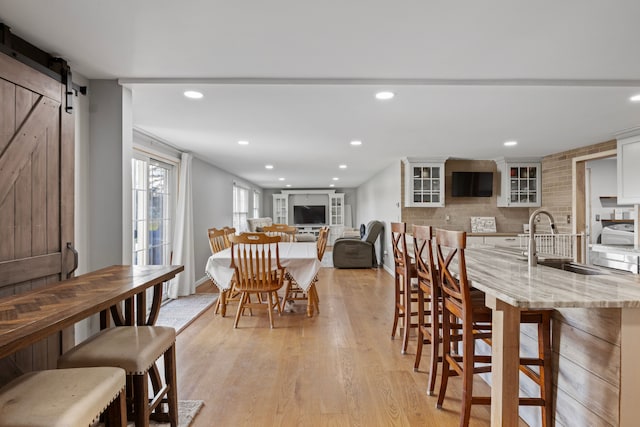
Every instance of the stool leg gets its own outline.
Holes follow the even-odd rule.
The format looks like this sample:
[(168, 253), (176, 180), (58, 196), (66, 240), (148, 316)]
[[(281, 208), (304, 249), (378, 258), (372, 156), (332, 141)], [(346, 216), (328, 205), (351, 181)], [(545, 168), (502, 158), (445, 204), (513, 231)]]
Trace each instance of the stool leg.
[(424, 323), (425, 311), (424, 307), (425, 303), (424, 292), (419, 286), (418, 291), (418, 329), (417, 346), (414, 364), (414, 371), (418, 371), (421, 360), (423, 346), (425, 341), (423, 329), (425, 322)]
[(127, 422), (126, 411), (126, 396), (125, 389), (122, 389), (114, 401), (110, 403), (105, 412), (106, 417), (105, 422), (105, 427), (126, 427)]
[(142, 375), (132, 375), (134, 388), (134, 411), (135, 427), (144, 427), (148, 426), (150, 413), (149, 406), (148, 374), (146, 373)]
[(450, 342), (451, 333), (450, 324), (451, 321), (450, 316), (444, 309), (443, 312), (442, 339), (443, 343), (442, 370), (441, 381), (436, 406), (439, 410), (442, 406), (446, 392), (450, 372), (449, 359), (451, 353)]
[(431, 298), (430, 305), (431, 340), (431, 367), (429, 375), (427, 394), (431, 396), (434, 394), (438, 362), (440, 356), (439, 351), (441, 325), (440, 327), (438, 300), (434, 301)]
[(406, 355), (411, 327), (412, 318), (411, 313), (412, 313), (411, 300), (410, 278), (406, 272), (403, 276), (404, 298), (404, 321), (403, 340), (401, 353)]
[(399, 279), (397, 273), (396, 273), (394, 278), (395, 282), (395, 300), (394, 315), (394, 319), (392, 329), (391, 338), (394, 340), (400, 314), (398, 307), (400, 303), (401, 298), (399, 284)]
[(165, 381), (168, 388), (167, 396), (168, 408), (168, 413), (171, 427), (177, 427), (178, 423), (178, 404), (177, 389), (176, 364), (175, 343), (164, 353), (165, 377)]
[(551, 325), (550, 312), (543, 312), (543, 322), (538, 324), (538, 343), (539, 357), (543, 359), (543, 364), (539, 367), (540, 371), (540, 391), (541, 397), (544, 401), (544, 406), (542, 406), (542, 427), (550, 427), (553, 425), (552, 420), (553, 416), (552, 403), (552, 369), (551, 332)]

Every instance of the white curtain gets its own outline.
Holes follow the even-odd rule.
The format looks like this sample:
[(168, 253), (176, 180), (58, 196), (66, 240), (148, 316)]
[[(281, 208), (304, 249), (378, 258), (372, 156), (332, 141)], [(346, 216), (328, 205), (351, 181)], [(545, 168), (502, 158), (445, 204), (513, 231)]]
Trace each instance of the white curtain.
[(173, 255), (172, 264), (177, 265), (182, 264), (185, 270), (169, 283), (168, 296), (175, 299), (176, 297), (189, 295), (195, 293), (195, 272), (193, 220), (192, 185), (192, 155), (188, 153), (183, 153), (181, 157), (178, 196), (176, 211), (173, 244)]

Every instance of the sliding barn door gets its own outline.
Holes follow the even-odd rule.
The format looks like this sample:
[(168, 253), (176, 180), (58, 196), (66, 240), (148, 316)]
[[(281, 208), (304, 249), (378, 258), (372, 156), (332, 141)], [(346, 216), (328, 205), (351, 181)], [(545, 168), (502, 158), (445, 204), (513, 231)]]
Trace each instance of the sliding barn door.
[[(64, 111), (64, 86), (55, 80), (5, 55), (0, 53), (0, 296), (17, 294), (65, 279), (73, 264), (73, 253), (69, 247), (73, 245), (73, 180), (74, 156), (73, 115)], [(55, 361), (61, 350), (61, 335), (47, 337), (41, 342), (16, 354), (13, 358), (18, 367), (25, 371), (55, 367)], [(21, 307), (21, 310), (36, 310), (36, 307)]]

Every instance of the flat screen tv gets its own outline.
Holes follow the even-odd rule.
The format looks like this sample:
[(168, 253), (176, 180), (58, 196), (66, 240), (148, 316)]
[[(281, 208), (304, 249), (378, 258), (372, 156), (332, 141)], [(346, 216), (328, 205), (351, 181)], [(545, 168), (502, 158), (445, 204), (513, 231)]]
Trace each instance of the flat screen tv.
[(294, 224), (298, 225), (315, 224), (326, 224), (326, 207), (323, 205), (293, 205), (294, 220)]
[(493, 172), (452, 172), (452, 197), (492, 197), (493, 179)]

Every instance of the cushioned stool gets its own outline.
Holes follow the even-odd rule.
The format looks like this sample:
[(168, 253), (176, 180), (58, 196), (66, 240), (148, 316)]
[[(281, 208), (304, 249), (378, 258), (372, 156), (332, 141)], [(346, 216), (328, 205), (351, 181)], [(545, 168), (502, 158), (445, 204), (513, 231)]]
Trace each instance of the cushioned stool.
[(51, 370), (30, 372), (19, 377), (0, 389), (0, 427), (53, 427), (90, 426), (104, 411), (106, 414), (106, 427), (126, 427), (125, 400), (125, 371), (119, 368), (107, 367), (88, 368)]
[[(111, 366), (123, 368), (130, 378), (127, 389), (127, 397), (129, 402), (133, 401), (133, 413), (136, 427), (148, 426), (152, 411), (155, 419), (170, 423), (172, 427), (177, 427), (177, 388), (175, 364), (175, 329), (169, 327), (151, 326), (121, 326), (104, 330), (83, 342), (60, 357), (58, 361), (58, 368), (101, 366)], [(152, 375), (151, 380), (154, 385), (155, 396), (149, 401), (149, 369), (156, 373), (155, 361), (164, 355), (165, 385), (161, 387), (159, 375)], [(168, 412), (161, 412), (160, 403), (168, 403)], [(127, 406), (131, 409), (131, 403)]]

